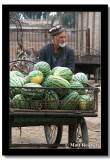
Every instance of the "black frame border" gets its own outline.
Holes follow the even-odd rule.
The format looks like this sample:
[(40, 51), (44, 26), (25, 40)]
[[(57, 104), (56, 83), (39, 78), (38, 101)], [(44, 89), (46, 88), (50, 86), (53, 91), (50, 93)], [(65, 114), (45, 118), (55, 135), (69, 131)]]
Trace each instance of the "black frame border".
[[(48, 4), (42, 5), (16, 5), (12, 5), (6, 4), (8, 5), (2, 5), (2, 50), (3, 48), (2, 57), (3, 66), (2, 74), (3, 82), (2, 87), (3, 85), (2, 94), (2, 98), (3, 102), (2, 107), (2, 155), (43, 155), (41, 156), (48, 155), (55, 155), (53, 156), (60, 155), (79, 155), (77, 156), (89, 155), (93, 156), (94, 155), (108, 155), (108, 6), (107, 4), (103, 5), (104, 4), (96, 5), (83, 5), (85, 4), (75, 5), (71, 4), (67, 5), (64, 4), (60, 5), (46, 5)], [(27, 152), (28, 151), (24, 149), (12, 150), (14, 149), (9, 149), (9, 134), (8, 136), (9, 130), (9, 106), (8, 99), (9, 95), (8, 93), (9, 83), (8, 78), (9, 80), (9, 12), (12, 11), (32, 11), (30, 10), (35, 11), (46, 11), (76, 11), (97, 11), (101, 12), (101, 92), (101, 104), (102, 108), (101, 121), (102, 119), (101, 126), (101, 140), (102, 144), (101, 145), (101, 149), (78, 150), (64, 149), (53, 149), (52, 153), (49, 148), (46, 152), (42, 152), (46, 149), (32, 149)]]

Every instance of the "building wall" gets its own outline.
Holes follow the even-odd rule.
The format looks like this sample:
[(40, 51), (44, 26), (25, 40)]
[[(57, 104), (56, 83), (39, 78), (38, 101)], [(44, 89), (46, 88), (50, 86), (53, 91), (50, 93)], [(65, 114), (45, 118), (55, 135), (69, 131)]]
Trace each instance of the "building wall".
[[(78, 30), (87, 30), (87, 28), (90, 28), (90, 47), (98, 50), (101, 51), (101, 12), (76, 12), (76, 25), (75, 29)], [(80, 46), (79, 43), (81, 44), (82, 43), (82, 47), (86, 45), (83, 45), (87, 42), (85, 42), (85, 38), (84, 35), (80, 35), (78, 44), (78, 46)]]

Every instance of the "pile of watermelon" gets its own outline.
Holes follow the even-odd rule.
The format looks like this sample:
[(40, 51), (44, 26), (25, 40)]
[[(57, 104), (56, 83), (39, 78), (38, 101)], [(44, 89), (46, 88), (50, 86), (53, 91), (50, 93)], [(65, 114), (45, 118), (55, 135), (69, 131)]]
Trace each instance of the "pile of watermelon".
[(93, 109), (94, 101), (93, 94), (89, 94), (89, 93), (85, 88), (88, 82), (88, 78), (86, 74), (81, 72), (74, 74), (69, 68), (65, 67), (57, 66), (51, 70), (51, 69), (50, 65), (46, 62), (42, 61), (35, 63), (33, 71), (29, 72), (26, 76), (21, 73), (22, 72), (16, 71), (10, 71), (10, 88), (9, 97), (10, 107), (12, 107), (22, 109), (28, 109), (57, 110), (89, 110)]

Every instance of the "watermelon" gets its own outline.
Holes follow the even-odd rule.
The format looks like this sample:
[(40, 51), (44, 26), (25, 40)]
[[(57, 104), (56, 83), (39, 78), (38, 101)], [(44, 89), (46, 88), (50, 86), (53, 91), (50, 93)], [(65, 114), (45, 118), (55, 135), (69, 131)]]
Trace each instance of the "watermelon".
[(25, 79), (19, 76), (11, 76), (10, 79), (10, 86), (23, 86), (25, 83)]
[(56, 69), (53, 74), (55, 76), (59, 76), (63, 78), (68, 81), (72, 80), (72, 76), (73, 74), (71, 70), (69, 68), (65, 67), (61, 67), (57, 69)]
[(86, 93), (86, 92), (83, 85), (78, 81), (75, 81), (71, 80), (70, 82), (71, 88), (74, 88), (72, 90), (76, 91), (81, 95), (85, 95)]
[(26, 108), (26, 100), (22, 94), (18, 94), (14, 96), (12, 100), (12, 107), (21, 109)]
[(21, 93), (22, 93), (24, 97), (29, 98), (37, 98), (42, 99), (43, 93), (44, 93), (44, 89), (41, 88), (43, 87), (39, 84), (33, 83), (26, 83), (22, 88)]
[(47, 78), (51, 75), (46, 76), (43, 80), (41, 84), (43, 86), (41, 87), (46, 87), (47, 85)]
[(24, 77), (26, 83), (30, 83), (30, 77), (28, 75)]
[(27, 99), (21, 94), (16, 94), (18, 95), (14, 96), (10, 104), (10, 105), (12, 108), (27, 109), (38, 109), (36, 110), (41, 109), (41, 104), (40, 106), (41, 102), (40, 100), (28, 99)]
[(48, 87), (71, 87), (69, 82), (66, 80), (64, 78), (52, 75), (49, 75), (47, 79), (47, 83)]
[(34, 98), (30, 98), (26, 99), (26, 108), (29, 109), (33, 109), (37, 110), (41, 109), (41, 100), (33, 99)]
[(52, 76), (53, 75), (55, 71), (61, 68), (61, 66), (57, 66), (53, 68), (51, 72), (52, 72)]
[[(17, 95), (15, 94), (20, 94), (21, 92), (21, 88), (16, 88), (18, 87), (22, 87), (25, 83), (26, 82), (24, 78), (19, 76), (10, 76), (10, 90), (9, 94), (10, 92), (10, 97), (13, 98), (13, 96)], [(13, 85), (14, 88), (12, 88)]]
[(47, 87), (51, 87), (55, 89), (52, 89), (60, 96), (62, 96), (70, 92), (70, 89), (67, 89), (71, 87), (69, 82), (63, 78), (62, 78), (58, 76), (49, 75), (46, 81)]
[(43, 109), (54, 110), (56, 110), (58, 108), (59, 104), (59, 98), (56, 92), (52, 90), (45, 90), (44, 95), (43, 105)]
[(94, 104), (93, 98), (88, 95), (80, 95), (79, 105), (81, 110), (91, 110), (93, 108), (93, 104)]
[(50, 65), (46, 62), (42, 61), (39, 62), (34, 65), (34, 70), (38, 70), (42, 72), (44, 77), (45, 77), (49, 74), (50, 74), (51, 69)]
[(79, 109), (79, 103), (80, 95), (77, 93), (79, 92), (73, 91), (71, 92), (67, 95), (61, 100), (60, 99), (60, 104), (59, 109), (62, 110), (72, 110)]
[(19, 71), (10, 71), (10, 76), (17, 76), (24, 77), (24, 75)]
[(72, 80), (77, 81), (78, 81), (84, 85), (88, 83), (88, 78), (86, 74), (81, 72), (79, 72), (77, 73), (72, 76)]
[(41, 84), (44, 78), (43, 73), (42, 72), (38, 70), (33, 70), (35, 71), (31, 71), (27, 77), (26, 75), (26, 79), (25, 77), (27, 83), (34, 83)]

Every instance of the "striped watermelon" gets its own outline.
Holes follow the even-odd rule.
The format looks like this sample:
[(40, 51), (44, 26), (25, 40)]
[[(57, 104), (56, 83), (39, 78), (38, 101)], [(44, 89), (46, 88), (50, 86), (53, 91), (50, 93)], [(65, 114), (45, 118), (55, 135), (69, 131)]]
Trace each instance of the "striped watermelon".
[(44, 90), (40, 84), (32, 83), (26, 83), (23, 87), (21, 91), (21, 93), (22, 93), (24, 97), (29, 98), (37, 98), (42, 99), (42, 98), (44, 91)]
[(71, 87), (69, 82), (63, 78), (62, 78), (58, 76), (55, 76), (51, 75), (49, 76), (48, 77), (46, 82), (47, 86), (48, 87), (52, 87), (55, 89), (53, 90), (57, 92), (56, 93), (60, 96), (62, 96), (70, 92), (70, 89), (66, 89)]
[(44, 95), (43, 105), (43, 109), (54, 110), (56, 110), (58, 108), (59, 104), (59, 98), (56, 92), (52, 90), (45, 90)]
[(80, 95), (79, 105), (81, 110), (87, 110), (94, 109), (92, 108), (94, 103), (93, 98), (88, 95)]
[(78, 81), (84, 85), (88, 83), (88, 78), (86, 74), (81, 72), (79, 72), (77, 73), (72, 76), (72, 80), (77, 81)]
[(52, 75), (49, 75), (47, 79), (47, 83), (48, 87), (61, 87), (59, 88), (64, 87), (71, 87), (69, 82), (66, 80), (64, 78)]
[[(10, 87), (12, 86), (17, 87), (22, 87), (25, 83), (26, 82), (25, 79), (19, 76), (10, 76)], [(17, 94), (20, 94), (21, 93), (21, 89), (19, 88), (10, 88), (10, 95), (11, 98)]]
[(26, 82), (29, 83), (34, 83), (41, 84), (44, 78), (43, 73), (42, 72), (38, 70), (33, 70), (35, 71), (31, 71), (27, 77), (26, 75)]
[(43, 80), (41, 84), (43, 86), (41, 87), (46, 87), (47, 85), (47, 78), (51, 75), (46, 76)]
[(24, 77), (24, 75), (19, 71), (10, 71), (10, 77), (13, 76), (17, 76)]
[(21, 94), (17, 94), (17, 95), (13, 97), (11, 104), (10, 104), (12, 108), (27, 109), (39, 109), (40, 107), (40, 101), (39, 100), (27, 99)]
[(23, 86), (25, 83), (25, 79), (19, 76), (11, 76), (10, 79), (10, 86)]
[(37, 110), (41, 109), (41, 100), (33, 99), (34, 98), (29, 98), (27, 99), (26, 100), (26, 109), (32, 109)]
[(12, 100), (12, 107), (21, 109), (26, 108), (26, 100), (22, 94), (18, 94), (14, 96)]
[(68, 81), (72, 80), (72, 76), (73, 74), (71, 70), (69, 68), (65, 67), (60, 67), (54, 71), (53, 75), (55, 76), (59, 76), (67, 80)]
[(59, 109), (62, 110), (72, 110), (79, 109), (78, 105), (79, 105), (80, 94), (79, 96), (78, 92), (73, 91), (71, 92), (67, 95), (61, 100), (60, 101), (60, 105)]
[(55, 71), (61, 68), (61, 66), (57, 66), (52, 69), (52, 73), (53, 75)]
[(37, 63), (34, 65), (34, 70), (38, 70), (42, 72), (44, 76), (44, 77), (48, 75), (49, 74), (50, 74), (51, 69), (49, 64), (47, 62), (41, 61)]
[(78, 81), (74, 81), (72, 80), (71, 79), (70, 84), (73, 89), (72, 90), (76, 91), (81, 95), (85, 95), (86, 93), (86, 92), (83, 85)]

